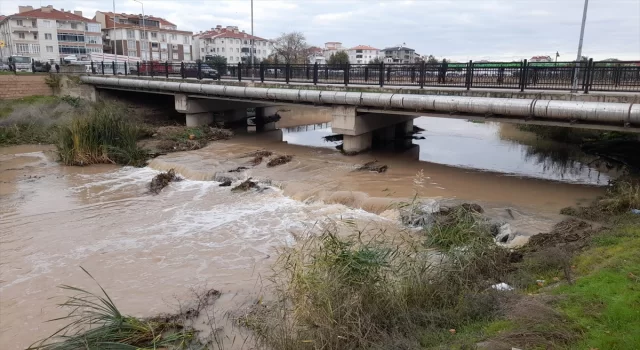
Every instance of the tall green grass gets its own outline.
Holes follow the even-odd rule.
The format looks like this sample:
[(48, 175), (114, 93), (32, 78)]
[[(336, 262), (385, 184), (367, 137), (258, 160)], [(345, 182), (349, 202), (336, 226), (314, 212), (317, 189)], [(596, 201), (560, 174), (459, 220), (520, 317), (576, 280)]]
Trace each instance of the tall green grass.
[(283, 252), (276, 265), (273, 281), (276, 299), (273, 303), (257, 308), (243, 319), (246, 325), (253, 329), (264, 343), (276, 349), (409, 349), (435, 345), (430, 343), (449, 330), (493, 317), (498, 307), (496, 292), (489, 286), (499, 281), (505, 270), (503, 266), (508, 254), (505, 250), (484, 241), (468, 241), (467, 245), (440, 251), (433, 249), (423, 237), (399, 239), (383, 233), (366, 239), (360, 234), (344, 237), (337, 234), (335, 229), (330, 227), (321, 234)]
[(67, 165), (86, 165), (100, 163), (115, 163), (124, 165), (143, 166), (148, 158), (148, 152), (138, 146), (136, 142), (145, 131), (143, 127), (128, 113), (126, 107), (119, 104), (102, 102), (93, 105), (86, 116), (80, 115), (73, 117), (71, 121), (58, 127), (56, 138), (56, 144), (61, 162)]
[[(123, 315), (103, 288), (98, 284), (102, 294), (93, 293), (79, 288), (66, 285), (60, 286), (63, 290), (75, 293), (58, 306), (70, 310), (67, 315), (50, 321), (64, 321), (69, 322), (50, 336), (30, 346), (27, 350), (79, 350), (94, 349), (117, 350), (168, 349), (186, 349), (195, 339), (195, 330), (185, 330), (180, 323), (159, 319), (141, 319), (129, 316)], [(85, 272), (93, 279), (91, 275), (83, 268)]]

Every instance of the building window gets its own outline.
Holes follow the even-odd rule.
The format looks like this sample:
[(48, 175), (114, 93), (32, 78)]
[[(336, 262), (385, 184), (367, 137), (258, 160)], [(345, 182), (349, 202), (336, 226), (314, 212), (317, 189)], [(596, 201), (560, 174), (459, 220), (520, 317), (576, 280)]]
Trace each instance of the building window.
[(221, 43), (224, 44), (224, 40), (221, 40)]
[(52, 25), (50, 20), (44, 20), (43, 23), (43, 27), (48, 28), (52, 28)]
[(134, 50), (130, 50), (129, 48), (127, 56), (128, 55), (130, 57), (135, 57), (137, 56), (137, 52), (134, 48)]
[(165, 42), (166, 40), (166, 34), (161, 34), (161, 41)]
[(58, 33), (57, 38), (58, 36), (58, 41), (73, 42), (84, 42), (85, 40), (84, 34), (74, 34), (62, 33)]
[(100, 24), (92, 23), (85, 25), (86, 31), (99, 33), (100, 31)]
[(135, 39), (135, 32), (132, 30), (126, 30), (127, 38), (130, 39)]
[(77, 23), (72, 23), (70, 24), (71, 28), (71, 29), (76, 30), (77, 28)]
[(19, 26), (23, 26), (23, 21), (21, 20), (16, 20), (17, 25)]
[(172, 56), (174, 60), (178, 60), (179, 58), (179, 54), (176, 52), (175, 51), (172, 55)]
[(86, 49), (85, 47), (73, 46), (60, 45), (59, 48), (59, 53), (62, 54), (86, 54)]
[(177, 35), (175, 34), (171, 34), (171, 39), (173, 40), (177, 40)]
[(141, 38), (146, 39), (148, 40), (149, 36), (149, 33), (145, 31), (140, 33), (141, 34)]
[(22, 54), (28, 54), (29, 52), (29, 45), (27, 44), (16, 44), (16, 49), (17, 53)]
[(137, 47), (136, 46), (136, 41), (134, 40), (127, 40), (127, 45), (129, 49)]
[(33, 33), (33, 39), (36, 40), (38, 39), (38, 34), (37, 33)]
[(45, 33), (45, 40), (52, 40), (52, 34), (48, 33)]
[(203, 52), (204, 54), (205, 50), (204, 47), (203, 49), (202, 47), (201, 52)]
[(248, 44), (247, 40), (244, 40), (244, 45), (247, 45)]
[(86, 36), (86, 43), (93, 44), (100, 44), (100, 37), (96, 36)]
[(222, 52), (224, 53), (225, 52), (225, 48), (222, 48)]
[(141, 41), (141, 49), (144, 50), (148, 50), (148, 42), (144, 41)]
[(183, 43), (185, 44), (189, 44), (190, 41), (188, 36), (184, 36), (183, 39)]
[(37, 27), (37, 21), (36, 20), (32, 20), (32, 27), (35, 27), (33, 28)]
[(25, 33), (18, 33), (18, 38), (21, 39), (25, 39)]
[(154, 49), (158, 49), (159, 47), (158, 43), (151, 43), (151, 48)]
[(157, 34), (159, 33), (155, 32), (152, 32), (151, 34), (151, 38), (153, 39), (157, 39)]
[(40, 45), (38, 44), (32, 44), (31, 47), (31, 52), (35, 54), (41, 53), (40, 52)]
[(46, 46), (46, 52), (49, 53), (53, 53), (53, 46)]

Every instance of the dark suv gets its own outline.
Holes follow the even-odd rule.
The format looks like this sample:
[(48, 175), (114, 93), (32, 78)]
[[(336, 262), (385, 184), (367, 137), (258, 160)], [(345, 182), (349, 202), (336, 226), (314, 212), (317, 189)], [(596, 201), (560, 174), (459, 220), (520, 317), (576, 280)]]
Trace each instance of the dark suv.
[[(216, 80), (220, 78), (218, 71), (205, 64), (201, 64), (201, 74), (202, 78), (207, 78)], [(185, 77), (197, 78), (198, 74), (198, 70), (197, 65), (191, 65), (184, 68), (184, 73)]]

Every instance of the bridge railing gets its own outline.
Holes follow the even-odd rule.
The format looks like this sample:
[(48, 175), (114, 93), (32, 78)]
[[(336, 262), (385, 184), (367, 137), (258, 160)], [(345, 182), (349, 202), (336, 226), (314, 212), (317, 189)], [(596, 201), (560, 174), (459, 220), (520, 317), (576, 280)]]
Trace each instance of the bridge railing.
[(263, 63), (253, 65), (240, 63), (236, 65), (218, 64), (203, 62), (192, 63), (182, 62), (138, 62), (134, 64), (110, 62), (91, 62), (91, 74), (112, 75), (130, 75), (190, 79), (222, 79), (268, 81), (291, 83), (357, 85), (428, 87), (488, 88), (530, 90), (571, 90), (577, 77), (577, 89), (586, 93), (590, 91), (607, 91), (640, 92), (640, 61), (610, 61), (596, 62), (592, 60), (577, 62), (482, 62), (451, 63), (379, 64), (274, 64)]

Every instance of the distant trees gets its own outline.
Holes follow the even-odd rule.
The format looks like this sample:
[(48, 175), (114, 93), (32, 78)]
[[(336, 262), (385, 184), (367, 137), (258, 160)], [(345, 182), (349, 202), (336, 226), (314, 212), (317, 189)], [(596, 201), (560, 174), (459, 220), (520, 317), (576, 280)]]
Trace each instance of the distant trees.
[(439, 62), (433, 55), (429, 55), (425, 61), (428, 64), (438, 64)]
[(309, 46), (303, 33), (297, 32), (292, 32), (290, 33), (284, 33), (279, 37), (274, 40), (274, 51), (278, 60), (282, 59), (285, 63), (306, 63), (309, 52)]
[(215, 69), (221, 74), (222, 74), (226, 73), (227, 69), (227, 58), (223, 56), (217, 55), (213, 55), (215, 56), (207, 56), (205, 59), (205, 63)]
[(331, 65), (336, 65), (336, 66), (340, 65), (344, 65), (349, 63), (349, 57), (346, 51), (339, 51), (334, 54), (331, 54), (331, 55), (328, 60), (327, 63)]
[(379, 64), (384, 62), (384, 60), (380, 57), (376, 57), (368, 63), (373, 64)]

